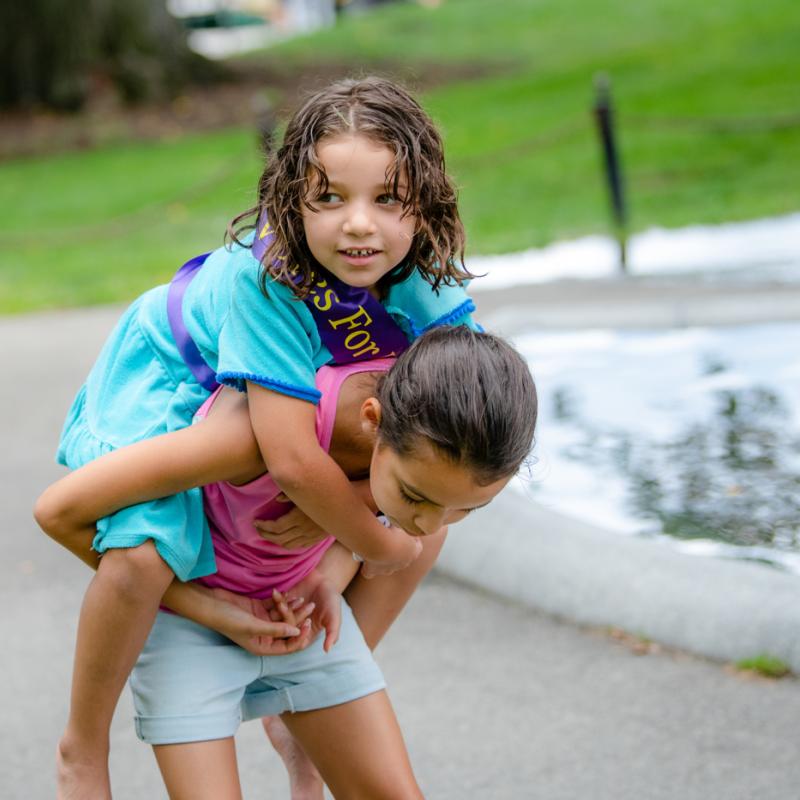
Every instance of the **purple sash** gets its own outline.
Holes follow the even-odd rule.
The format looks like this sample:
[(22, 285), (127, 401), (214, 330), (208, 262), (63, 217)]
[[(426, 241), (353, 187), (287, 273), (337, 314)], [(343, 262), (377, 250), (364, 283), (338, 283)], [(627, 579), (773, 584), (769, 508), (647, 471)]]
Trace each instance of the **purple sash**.
[[(346, 364), (374, 358), (383, 358), (397, 355), (407, 348), (409, 343), (405, 335), (380, 302), (366, 289), (349, 286), (328, 272), (324, 277), (315, 276), (310, 292), (305, 301), (317, 325), (321, 339), (331, 353), (334, 364)], [(252, 247), (253, 256), (261, 263), (265, 252), (274, 237), (270, 225), (262, 216), (258, 222), (257, 234)]]
[(206, 253), (196, 257), (185, 263), (178, 271), (169, 286), (167, 300), (167, 309), (168, 319), (175, 343), (184, 361), (200, 385), (210, 392), (215, 391), (219, 384), (215, 381), (215, 373), (205, 361), (185, 326), (182, 313), (182, 301), (186, 289), (196, 273), (202, 266), (210, 253)]
[[(346, 364), (374, 358), (384, 358), (397, 355), (407, 348), (409, 343), (404, 333), (377, 299), (364, 288), (351, 287), (327, 272), (325, 278), (316, 277), (305, 302), (315, 321), (322, 341), (331, 353), (334, 364)], [(189, 260), (176, 273), (168, 289), (167, 310), (169, 324), (177, 347), (184, 361), (200, 385), (212, 393), (218, 386), (213, 370), (205, 361), (187, 330), (182, 316), (182, 302), (186, 288), (210, 254), (206, 253)], [(259, 219), (259, 233), (252, 246), (253, 254), (260, 262), (273, 236), (269, 224)]]

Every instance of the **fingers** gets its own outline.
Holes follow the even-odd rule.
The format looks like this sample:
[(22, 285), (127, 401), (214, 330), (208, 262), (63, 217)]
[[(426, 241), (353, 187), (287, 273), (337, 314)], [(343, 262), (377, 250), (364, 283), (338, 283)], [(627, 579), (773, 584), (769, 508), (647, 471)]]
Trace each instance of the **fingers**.
[(315, 602), (309, 602), (298, 607), (295, 613), (296, 615), (296, 624), (301, 625), (308, 619), (310, 619), (316, 607)]
[(250, 627), (249, 633), (252, 637), (287, 640), (302, 635), (302, 626), (293, 624), (286, 622), (273, 622), (259, 621), (259, 623), (247, 627)]
[(309, 620), (316, 606), (315, 602), (310, 602), (306, 603), (302, 597), (288, 599), (284, 594), (274, 589), (272, 597), (275, 609), (279, 614), (281, 619), (287, 624), (299, 629)]
[(341, 626), (341, 607), (337, 604), (335, 611), (332, 612), (329, 619), (326, 619), (323, 623), (326, 633), (323, 645), (323, 650), (328, 653), (338, 640)]
[(310, 538), (300, 532), (293, 532), (289, 534), (270, 534), (259, 531), (259, 535), (265, 540), (289, 550), (303, 548), (315, 543), (318, 539)]
[(361, 565), (360, 572), (361, 576), (367, 580), (371, 580), (376, 576), (371, 567), (370, 566), (369, 562), (365, 562)]
[(292, 624), (284, 623), (272, 623), (275, 627), (271, 635), (275, 638), (284, 639), (289, 639), (301, 635), (303, 627)]
[(283, 654), (287, 654), (295, 652), (305, 648), (310, 644), (313, 636), (313, 628), (311, 619), (307, 619), (301, 626), (300, 635), (294, 638), (281, 640), (284, 644)]
[(263, 656), (270, 655), (284, 655), (298, 651), (308, 646), (311, 640), (312, 634), (311, 620), (307, 619), (297, 630), (297, 635), (286, 638), (275, 638), (269, 635), (265, 636), (258, 635), (250, 638), (246, 649), (255, 655)]
[(276, 589), (273, 589), (272, 598), (276, 608), (280, 612), (281, 616), (286, 623), (296, 627), (296, 618), (295, 611), (292, 607), (292, 605), (281, 592)]
[(294, 510), (274, 520), (254, 519), (253, 522), (254, 526), (262, 533), (279, 534), (285, 533), (296, 526), (296, 521), (293, 515)]
[(292, 524), (285, 518), (290, 515), (285, 515), (278, 520), (254, 520), (253, 523), (259, 534), (265, 540), (288, 549), (307, 547), (317, 543), (325, 538), (326, 534), (315, 526), (309, 527), (309, 521), (306, 517), (300, 523)]
[(253, 524), (260, 536), (266, 540), (287, 548), (307, 547), (324, 539), (327, 534), (321, 529), (303, 512), (299, 508), (294, 508), (276, 520), (254, 519)]
[(310, 618), (316, 607), (316, 603), (312, 601), (306, 603), (303, 597), (290, 598), (286, 597), (285, 600), (294, 616), (294, 621), (295, 625), (300, 626), (304, 623), (306, 619)]

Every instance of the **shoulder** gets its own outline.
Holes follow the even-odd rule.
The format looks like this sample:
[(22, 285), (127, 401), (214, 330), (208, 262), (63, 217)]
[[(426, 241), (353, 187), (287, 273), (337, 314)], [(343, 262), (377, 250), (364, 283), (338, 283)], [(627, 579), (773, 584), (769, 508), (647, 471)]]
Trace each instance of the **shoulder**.
[(465, 321), (475, 309), (475, 305), (467, 293), (465, 286), (453, 285), (441, 285), (435, 293), (432, 286), (416, 271), (404, 281), (391, 287), (384, 305), (390, 313), (405, 322), (413, 335), (417, 336), (429, 328)]
[(250, 313), (254, 310), (272, 315), (296, 317), (306, 314), (305, 304), (297, 300), (291, 288), (267, 276), (263, 280), (263, 269), (248, 246), (234, 244), (221, 247), (211, 253), (199, 274), (198, 291), (216, 293), (219, 299), (229, 305), (232, 313), (241, 312)]

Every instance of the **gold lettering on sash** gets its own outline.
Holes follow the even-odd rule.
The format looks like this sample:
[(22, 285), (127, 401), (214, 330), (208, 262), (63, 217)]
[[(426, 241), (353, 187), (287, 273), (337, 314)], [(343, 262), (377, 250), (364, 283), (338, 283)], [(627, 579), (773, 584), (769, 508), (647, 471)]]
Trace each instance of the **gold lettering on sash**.
[[(372, 320), (366, 310), (360, 305), (358, 309), (353, 315), (336, 320), (329, 320), (330, 325), (335, 329), (343, 324), (348, 323), (348, 331), (363, 326), (367, 326), (371, 324)], [(366, 318), (364, 322), (359, 321), (362, 317)]]
[[(370, 342), (368, 346), (356, 352), (352, 353), (353, 358), (356, 359), (368, 353), (374, 354), (376, 355), (380, 353), (380, 349), (374, 342)], [(394, 356), (396, 354), (391, 352), (390, 356)]]
[(376, 355), (380, 353), (380, 348), (372, 339), (371, 334), (365, 329), (374, 322), (363, 306), (359, 306), (358, 310), (349, 316), (334, 320), (327, 320), (333, 329), (337, 329), (344, 324), (346, 330), (352, 331), (344, 338), (344, 345), (347, 350), (352, 351), (353, 358), (358, 358), (366, 354)]
[(372, 340), (368, 331), (364, 329), (360, 329), (352, 332), (347, 335), (344, 341), (345, 347), (349, 350), (355, 350), (363, 347)]
[(318, 293), (313, 292), (313, 303), (316, 308), (321, 311), (329, 311), (334, 302), (339, 302), (339, 299), (334, 290), (329, 288), (325, 290), (322, 299)]

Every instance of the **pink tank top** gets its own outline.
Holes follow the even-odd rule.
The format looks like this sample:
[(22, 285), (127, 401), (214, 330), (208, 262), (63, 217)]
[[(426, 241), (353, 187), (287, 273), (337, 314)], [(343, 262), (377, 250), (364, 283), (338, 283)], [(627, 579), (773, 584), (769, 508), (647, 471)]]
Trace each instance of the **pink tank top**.
[[(224, 481), (203, 487), (205, 508), (215, 551), (218, 572), (197, 580), (201, 584), (259, 598), (270, 597), (274, 588), (284, 592), (308, 575), (335, 540), (331, 536), (307, 548), (287, 549), (264, 540), (251, 522), (255, 519), (276, 519), (290, 510), (294, 506), (276, 500), (281, 490), (267, 473), (240, 487)], [(316, 376), (316, 385), (322, 395), (316, 410), (316, 433), (321, 447), (327, 452), (330, 446), (340, 388), (347, 377), (359, 372), (388, 370), (394, 359), (376, 359), (349, 365), (321, 367)], [(204, 418), (218, 395), (219, 390), (209, 397), (197, 413), (197, 418)]]

